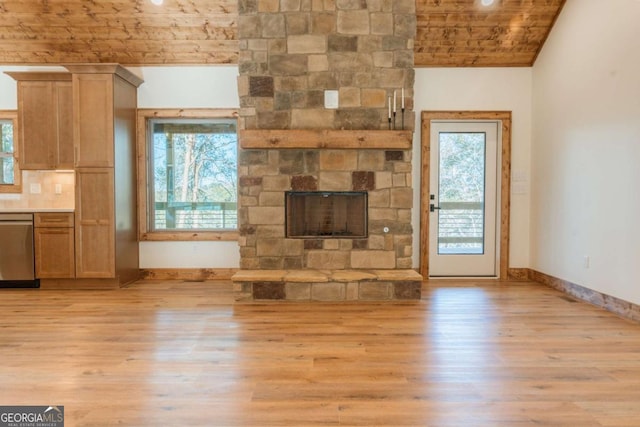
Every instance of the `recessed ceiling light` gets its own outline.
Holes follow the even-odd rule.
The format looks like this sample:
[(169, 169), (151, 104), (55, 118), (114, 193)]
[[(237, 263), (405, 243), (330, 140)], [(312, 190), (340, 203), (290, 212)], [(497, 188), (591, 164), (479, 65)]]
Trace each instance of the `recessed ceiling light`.
[(494, 0), (481, 0), (481, 4), (484, 6), (489, 6), (493, 4), (494, 2)]
[[(150, 0), (154, 5), (158, 5), (158, 6), (163, 4), (163, 0)], [(487, 0), (483, 0), (483, 2), (485, 1)]]

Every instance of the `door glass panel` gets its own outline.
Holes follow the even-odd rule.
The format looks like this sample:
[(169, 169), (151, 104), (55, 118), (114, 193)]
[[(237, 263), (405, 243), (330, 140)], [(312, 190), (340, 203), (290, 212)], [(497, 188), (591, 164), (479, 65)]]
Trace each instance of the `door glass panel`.
[(440, 132), (439, 137), (439, 191), (438, 250), (438, 254), (484, 254), (485, 248), (485, 233), (484, 226), (485, 208), (485, 169), (486, 133), (444, 133)]

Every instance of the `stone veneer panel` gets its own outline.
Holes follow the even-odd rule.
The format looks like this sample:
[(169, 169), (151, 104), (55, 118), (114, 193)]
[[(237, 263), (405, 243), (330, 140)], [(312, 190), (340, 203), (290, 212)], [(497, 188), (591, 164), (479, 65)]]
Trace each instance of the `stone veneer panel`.
[(285, 299), (285, 284), (281, 282), (258, 282), (253, 284), (253, 293), (255, 299), (278, 300)]
[[(358, 268), (412, 268), (412, 228), (411, 151), (364, 149), (357, 150), (279, 149), (241, 150), (239, 156), (239, 240), (242, 269), (274, 272), (258, 279), (235, 285), (238, 300), (262, 299), (315, 300), (402, 299), (415, 297), (416, 284), (410, 280), (405, 284), (397, 279), (367, 281), (366, 272), (351, 273)], [(389, 106), (395, 96), (397, 113), (391, 127), (413, 129), (415, 117), (413, 110), (413, 51), (416, 23), (415, 0), (241, 0), (239, 4), (239, 67), (238, 90), (240, 98), (239, 129), (334, 129), (385, 130), (389, 128)], [(284, 191), (367, 191), (369, 196), (368, 239), (285, 239)], [(344, 274), (326, 284), (302, 273), (281, 277), (283, 271), (314, 269), (344, 270)], [(339, 91), (339, 108), (324, 108), (324, 92), (329, 89)], [(401, 91), (405, 94), (405, 112), (401, 112)]]
[(318, 301), (335, 301), (344, 300), (346, 296), (346, 285), (343, 283), (332, 282), (334, 283), (316, 283), (312, 284), (311, 293), (311, 299)]
[[(411, 214), (412, 200), (411, 181), (388, 179), (396, 170), (411, 170), (411, 153), (390, 154), (384, 150), (242, 150), (240, 154), (240, 183), (240, 201), (239, 216), (241, 223), (239, 240), (241, 255), (240, 268), (245, 269), (275, 269), (307, 268), (322, 269), (410, 268), (412, 264), (412, 235)], [(355, 190), (367, 190), (369, 197), (368, 239), (288, 239), (284, 237), (285, 223), (284, 190), (351, 191)]]
[[(389, 271), (385, 270), (309, 270), (264, 272), (259, 270), (241, 270), (233, 276), (235, 297), (237, 302), (264, 301), (271, 301), (275, 300), (296, 302), (305, 301), (416, 301), (421, 299), (422, 277), (412, 269)], [(286, 282), (279, 281), (283, 276)]]
[[(396, 94), (398, 112), (396, 125), (400, 128), (400, 91), (405, 90), (405, 124), (410, 130), (415, 122), (412, 103), (414, 78), (413, 61), (413, 48), (416, 29), (415, 2), (410, 0), (244, 0), (239, 3), (239, 67), (241, 76), (238, 81), (241, 108), (239, 124), (241, 129), (286, 129), (297, 128), (360, 129), (387, 129), (388, 99)], [(335, 110), (324, 110), (323, 96), (326, 89), (339, 90), (339, 108)]]

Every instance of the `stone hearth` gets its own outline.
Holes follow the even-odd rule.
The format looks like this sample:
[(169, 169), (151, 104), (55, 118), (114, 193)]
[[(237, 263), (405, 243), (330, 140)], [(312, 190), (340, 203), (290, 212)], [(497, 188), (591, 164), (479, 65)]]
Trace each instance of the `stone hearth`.
[(271, 301), (278, 300), (302, 302), (307, 301), (352, 301), (361, 300), (368, 301), (413, 300), (420, 299), (422, 276), (413, 270), (254, 270), (244, 270), (235, 275), (233, 279), (236, 289), (235, 296), (237, 302), (248, 301)]
[[(292, 149), (243, 149), (240, 153), (240, 207), (239, 211), (240, 231), (241, 270), (234, 276), (236, 301), (265, 300), (307, 301), (347, 300), (395, 300), (420, 299), (421, 276), (411, 269), (413, 245), (412, 238), (411, 211), (413, 204), (411, 180), (411, 154), (410, 150)], [(361, 238), (287, 238), (285, 234), (285, 195), (286, 191), (365, 191), (368, 198), (368, 236)]]

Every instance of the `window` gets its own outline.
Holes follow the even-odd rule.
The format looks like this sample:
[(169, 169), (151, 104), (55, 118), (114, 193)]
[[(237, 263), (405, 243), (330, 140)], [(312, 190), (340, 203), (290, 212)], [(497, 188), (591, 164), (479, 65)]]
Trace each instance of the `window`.
[(227, 110), (139, 110), (138, 123), (139, 137), (143, 142), (145, 154), (145, 165), (139, 165), (141, 172), (145, 170), (144, 201), (140, 200), (140, 207), (145, 206), (145, 211), (141, 213), (141, 240), (231, 240), (237, 238), (237, 122), (234, 112)]
[(14, 111), (0, 110), (0, 193), (17, 193), (21, 192), (20, 177), (20, 171), (18, 163), (18, 147), (16, 131), (17, 113)]

